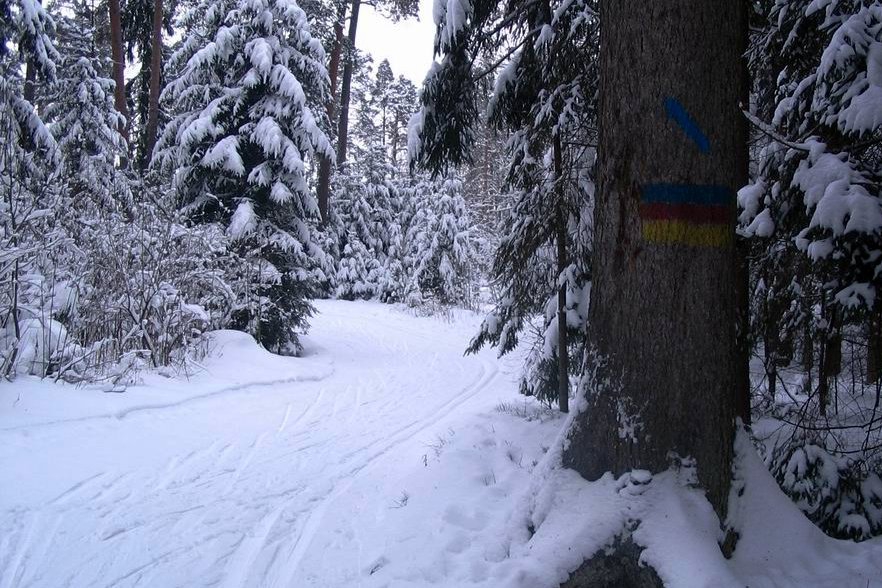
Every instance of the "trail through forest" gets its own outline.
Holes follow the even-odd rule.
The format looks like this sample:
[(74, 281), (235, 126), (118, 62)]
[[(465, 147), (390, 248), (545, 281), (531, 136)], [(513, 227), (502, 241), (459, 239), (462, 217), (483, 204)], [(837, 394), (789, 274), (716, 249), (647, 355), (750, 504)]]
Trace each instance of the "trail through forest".
[[(16, 425), (7, 411), (0, 434), (0, 462), (11, 465), (13, 486), (6, 485), (0, 496), (4, 534), (0, 548), (0, 586), (302, 586), (370, 563), (357, 561), (358, 545), (379, 540), (357, 534), (358, 510), (383, 498), (364, 494), (402, 459), (417, 467), (426, 442), (451, 418), (477, 400), (486, 404), (489, 391), (511, 387), (491, 354), (463, 357), (468, 330), (457, 331), (438, 319), (418, 319), (376, 304), (320, 302), (302, 359), (264, 357), (240, 335), (221, 336), (205, 370), (227, 371), (237, 380), (232, 385), (193, 390), (205, 384), (196, 373), (186, 399), (166, 403), (149, 401), (151, 380), (142, 391), (143, 402), (114, 411)], [(105, 396), (108, 407), (129, 393)], [(380, 506), (387, 510), (395, 496)], [(33, 472), (47, 472), (35, 481)]]

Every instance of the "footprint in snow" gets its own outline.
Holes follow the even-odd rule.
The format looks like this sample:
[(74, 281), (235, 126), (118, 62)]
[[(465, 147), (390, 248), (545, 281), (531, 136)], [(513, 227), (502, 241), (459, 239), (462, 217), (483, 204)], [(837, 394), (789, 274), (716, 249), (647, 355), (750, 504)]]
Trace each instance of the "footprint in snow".
[(444, 515), (443, 520), (451, 525), (467, 529), (473, 531), (478, 531), (483, 530), (486, 526), (487, 522), (485, 514), (479, 511), (471, 515), (467, 514), (462, 508), (457, 505), (452, 505), (447, 508)]

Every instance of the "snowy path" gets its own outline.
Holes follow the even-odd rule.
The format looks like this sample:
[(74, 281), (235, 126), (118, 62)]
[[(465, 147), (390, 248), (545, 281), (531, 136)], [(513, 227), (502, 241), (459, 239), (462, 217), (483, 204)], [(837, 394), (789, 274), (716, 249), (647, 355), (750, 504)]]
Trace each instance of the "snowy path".
[(531, 588), (556, 586), (591, 553), (607, 545), (636, 512), (642, 520), (638, 533), (646, 555), (671, 587), (840, 588), (882, 587), (882, 541), (875, 539), (858, 544), (827, 538), (782, 494), (748, 441), (742, 449), (745, 492), (737, 508), (741, 540), (732, 560), (725, 560), (716, 545), (719, 523), (701, 494), (670, 472), (659, 474), (647, 491), (634, 494), (609, 475), (589, 484), (572, 471), (557, 468), (563, 418), (518, 395), (514, 376), (518, 357), (497, 360), (492, 349), (468, 358), (461, 354), (478, 320), (468, 312), (444, 319), (415, 317), (383, 304), (322, 301), (301, 358), (284, 358), (264, 352), (247, 336), (229, 331), (217, 333), (210, 353), (190, 377), (150, 374), (120, 395), (26, 378), (0, 384), (0, 588), (202, 588), (359, 588)]
[[(360, 561), (355, 552), (379, 538), (362, 536), (353, 521), (379, 501), (388, 511), (391, 497), (369, 495), (403, 459), (416, 468), (427, 443), (443, 434), (450, 419), (460, 412), (490, 405), (512, 390), (511, 380), (501, 374), (493, 354), (464, 358), (462, 352), (472, 330), (435, 319), (418, 319), (381, 305), (320, 301), (303, 359), (264, 357), (242, 361), (234, 341), (206, 368), (209, 374), (195, 375), (184, 398), (162, 388), (156, 377), (122, 395), (102, 395), (95, 411), (21, 420), (22, 403), (0, 405), (0, 588), (35, 586), (290, 586), (333, 585), (383, 566), (384, 561)], [(118, 402), (120, 409), (100, 411), (107, 402)]]

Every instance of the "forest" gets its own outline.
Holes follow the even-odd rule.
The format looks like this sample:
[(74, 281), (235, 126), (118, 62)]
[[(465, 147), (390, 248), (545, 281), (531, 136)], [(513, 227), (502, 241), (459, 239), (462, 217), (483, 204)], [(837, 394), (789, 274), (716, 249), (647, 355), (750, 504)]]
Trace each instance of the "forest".
[[(882, 294), (882, 84), (882, 4), (877, 0), (664, 0), (0, 0), (0, 489), (0, 550), (0, 588), (23, 586), (882, 586)], [(398, 25), (430, 15), (434, 30), (422, 80), (410, 80), (360, 46), (365, 12)], [(390, 55), (415, 51), (390, 39)]]

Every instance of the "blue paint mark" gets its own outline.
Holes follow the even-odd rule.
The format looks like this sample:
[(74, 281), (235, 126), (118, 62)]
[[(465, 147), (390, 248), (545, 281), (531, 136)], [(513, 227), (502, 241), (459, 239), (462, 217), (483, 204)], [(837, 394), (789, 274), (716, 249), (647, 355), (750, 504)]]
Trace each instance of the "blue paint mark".
[(710, 152), (710, 142), (707, 136), (704, 134), (679, 101), (671, 97), (665, 99), (665, 107), (668, 117), (674, 120), (697, 146), (700, 151), (705, 154)]
[(642, 201), (648, 203), (718, 205), (725, 205), (734, 202), (733, 191), (723, 186), (708, 185), (662, 184), (650, 184), (643, 187), (642, 192)]

